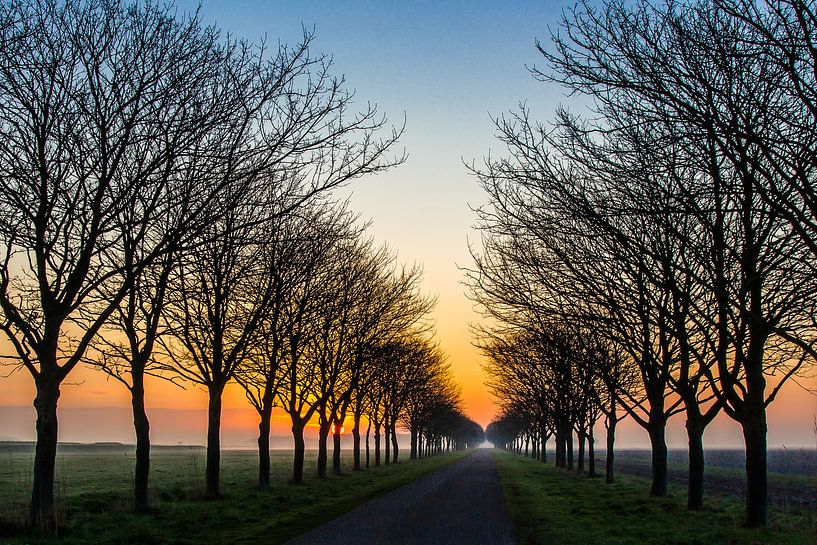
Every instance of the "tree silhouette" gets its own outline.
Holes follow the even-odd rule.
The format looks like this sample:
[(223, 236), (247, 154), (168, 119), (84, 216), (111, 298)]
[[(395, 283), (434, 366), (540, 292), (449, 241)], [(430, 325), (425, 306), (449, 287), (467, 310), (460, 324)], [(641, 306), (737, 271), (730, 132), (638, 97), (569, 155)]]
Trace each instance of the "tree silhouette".
[[(0, 85), (3, 177), (0, 228), (3, 250), (0, 295), (3, 317), (2, 328), (37, 387), (37, 435), (30, 524), (53, 531), (55, 525), (53, 492), (57, 429), (56, 409), (60, 385), (83, 358), (105, 323), (112, 317), (148, 267), (186, 242), (230, 205), (229, 179), (218, 179), (202, 168), (194, 178), (179, 173), (196, 167), (199, 156), (218, 157), (239, 117), (240, 97), (232, 87), (217, 85), (244, 51), (236, 43), (219, 43), (217, 32), (201, 27), (197, 18), (175, 19), (170, 10), (151, 5), (130, 9), (115, 0), (90, 4), (44, 1), (5, 4), (0, 10), (0, 41), (4, 57)], [(138, 376), (132, 386), (136, 413), (140, 412)]]
[[(813, 293), (813, 253), (809, 250), (802, 216), (792, 224), (794, 207), (779, 207), (781, 195), (796, 195), (800, 190), (780, 192), (783, 171), (791, 172), (792, 164), (808, 169), (791, 142), (805, 136), (800, 105), (793, 106), (791, 96), (801, 94), (774, 54), (758, 49), (757, 31), (770, 14), (754, 8), (737, 17), (718, 2), (693, 2), (682, 5), (624, 7), (621, 3), (609, 3), (599, 12), (584, 6), (563, 23), (571, 41), (556, 40), (556, 53), (546, 55), (560, 80), (599, 99), (600, 110), (607, 119), (649, 122), (656, 142), (664, 139), (682, 150), (680, 169), (674, 168), (676, 194), (683, 198), (686, 213), (693, 217), (708, 258), (702, 262), (704, 269), (695, 273), (714, 294), (717, 311), (709, 313), (710, 328), (718, 331), (717, 371), (708, 372), (709, 382), (727, 414), (742, 425), (747, 453), (747, 526), (758, 526), (766, 523), (766, 406), (774, 399), (783, 383), (810, 358), (814, 330), (811, 324)], [(788, 117), (787, 129), (800, 128), (771, 154), (769, 142), (779, 133), (781, 117)], [(764, 374), (782, 375), (782, 381), (767, 392)], [(796, 18), (790, 4), (778, 3), (770, 11), (781, 10)], [(762, 18), (756, 25), (746, 21), (754, 13)]]
[[(765, 409), (786, 381), (813, 359), (813, 252), (809, 242), (808, 205), (811, 167), (804, 143), (811, 140), (808, 108), (812, 74), (807, 67), (810, 8), (782, 1), (763, 6), (726, 0), (631, 5), (614, 0), (597, 7), (583, 2), (564, 15), (559, 31), (552, 34), (552, 47), (538, 46), (549, 68), (532, 68), (534, 77), (559, 84), (592, 100), (588, 114), (579, 118), (560, 108), (552, 127), (534, 123), (525, 108), (495, 121), (509, 157), (487, 159), (483, 168), (472, 167), (492, 202), (479, 210), (483, 252), (472, 251), (477, 266), (469, 274), (475, 297), (488, 315), (511, 328), (525, 329), (532, 318), (590, 328), (603, 338), (598, 355), (586, 361), (612, 361), (621, 385), (600, 365), (596, 375), (614, 396), (598, 407), (619, 405), (648, 431), (652, 443), (653, 496), (666, 492), (666, 445), (663, 437), (667, 419), (677, 411), (685, 411), (690, 453), (688, 508), (701, 509), (703, 493), (703, 430), (721, 409), (742, 425), (747, 451), (747, 526), (766, 524)], [(782, 379), (767, 392), (765, 375), (776, 375)], [(617, 409), (605, 409), (608, 425)]]

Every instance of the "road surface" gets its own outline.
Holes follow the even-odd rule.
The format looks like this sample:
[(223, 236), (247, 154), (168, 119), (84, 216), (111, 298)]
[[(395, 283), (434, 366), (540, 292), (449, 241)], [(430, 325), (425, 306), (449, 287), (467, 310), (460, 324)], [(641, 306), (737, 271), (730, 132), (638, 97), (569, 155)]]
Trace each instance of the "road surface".
[(351, 511), (286, 543), (285, 545), (465, 545), (514, 545), (514, 540), (497, 471), (489, 450), (477, 449), (474, 453), (459, 461), (358, 506)]

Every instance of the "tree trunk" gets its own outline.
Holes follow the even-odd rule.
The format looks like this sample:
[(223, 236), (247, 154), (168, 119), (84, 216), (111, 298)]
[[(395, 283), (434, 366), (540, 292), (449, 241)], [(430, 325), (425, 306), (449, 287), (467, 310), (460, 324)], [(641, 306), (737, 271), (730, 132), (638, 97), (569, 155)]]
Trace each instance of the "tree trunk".
[(270, 486), (270, 435), (271, 423), (272, 405), (262, 407), (259, 424), (259, 435), (257, 440), (259, 457), (259, 469), (258, 478), (259, 488), (267, 490)]
[(577, 473), (582, 474), (584, 473), (585, 465), (585, 433), (583, 430), (577, 434), (578, 443), (577, 464)]
[(148, 490), (150, 461), (150, 423), (145, 409), (144, 390), (144, 374), (135, 368), (132, 374), (133, 384), (131, 390), (132, 409), (136, 442), (135, 466), (134, 475), (134, 509), (138, 512), (145, 512), (149, 510)]
[(698, 417), (688, 415), (686, 426), (688, 438), (688, 454), (689, 458), (688, 477), (688, 497), (687, 506), (688, 510), (699, 511), (703, 509), (704, 481), (704, 459), (703, 436), (705, 427)]
[(741, 423), (745, 443), (746, 459), (747, 490), (746, 497), (746, 515), (745, 526), (750, 527), (761, 527), (766, 525), (767, 521), (768, 488), (767, 479), (767, 429), (765, 409), (761, 402), (747, 410), (747, 416)]
[(354, 425), (352, 430), (353, 444), (353, 471), (361, 471), (361, 445), (360, 424), (361, 414), (354, 414)]
[(370, 437), (371, 425), (371, 421), (369, 418), (368, 422), (366, 434), (365, 447), (366, 454), (365, 459), (366, 457), (365, 467), (368, 469), (370, 466)]
[(343, 422), (337, 422), (334, 424), (333, 437), (333, 475), (339, 475), (342, 473), (341, 466), (341, 434), (343, 427)]
[(416, 427), (412, 427), (411, 431), (410, 440), (410, 459), (412, 460), (417, 459), (418, 455), (418, 433)]
[(613, 473), (613, 465), (616, 455), (615, 451), (616, 437), (616, 424), (618, 424), (618, 419), (616, 416), (616, 397), (611, 395), (610, 398), (610, 412), (607, 416), (604, 427), (607, 428), (607, 450), (604, 462), (604, 482), (612, 485), (615, 481), (615, 477)]
[(588, 430), (587, 440), (588, 444), (588, 476), (592, 478), (597, 476), (596, 470), (595, 451), (594, 424), (595, 423), (591, 423)]
[(569, 425), (565, 434), (567, 466), (566, 467), (567, 470), (573, 470), (574, 468), (573, 436), (572, 429)]
[(615, 476), (613, 471), (616, 454), (615, 448), (616, 440), (616, 425), (619, 421), (612, 417), (607, 425), (607, 449), (606, 458), (604, 461), (604, 481), (608, 484), (613, 484), (615, 481)]
[(556, 467), (565, 468), (566, 466), (566, 442), (562, 427), (556, 425), (555, 440), (556, 445), (555, 462)]
[(330, 423), (321, 418), (319, 428), (318, 454), (317, 465), (317, 476), (320, 478), (325, 478), (328, 476), (327, 471), (328, 453), (327, 448), (328, 437), (330, 429)]
[(223, 389), (215, 386), (209, 388), (208, 419), (208, 424), (206, 460), (206, 472), (205, 495), (212, 498), (220, 496), (220, 426), (222, 403), (222, 393)]
[(292, 481), (295, 484), (301, 484), (303, 481), (303, 475), (305, 454), (304, 429), (304, 424), (297, 420), (293, 420), (292, 429), (294, 444), (293, 466)]
[(388, 421), (384, 424), (384, 431), (385, 453), (385, 464), (388, 465), (391, 463), (390, 448), (391, 450), (390, 437), (390, 427)]
[(392, 463), (398, 463), (399, 449), (398, 440), (397, 442), (396, 425), (392, 424), (390, 432), (392, 445)]
[(742, 409), (739, 414), (745, 445), (747, 486), (745, 527), (761, 527), (767, 524), (768, 485), (767, 480), (767, 428), (765, 404), (765, 378), (763, 372), (763, 355), (767, 332), (757, 316), (762, 316), (761, 297), (762, 291), (757, 275), (750, 290), (752, 312), (749, 318), (749, 327), (750, 341), (744, 364), (746, 389)]
[(54, 483), (58, 428), (57, 413), (57, 404), (60, 393), (58, 383), (36, 381), (37, 392), (34, 402), (34, 406), (37, 414), (36, 429), (37, 441), (36, 445), (33, 472), (33, 483), (29, 517), (29, 523), (33, 528), (48, 533), (55, 533), (57, 528), (56, 514), (54, 503)]
[(546, 424), (543, 419), (540, 423), (540, 434), (541, 444), (540, 448), (541, 452), (541, 461), (546, 464), (547, 460), (547, 441), (549, 437), (546, 428)]
[(663, 420), (650, 422), (648, 430), (651, 446), (651, 450), (652, 480), (650, 492), (650, 497), (663, 497), (667, 495), (667, 448), (665, 438), (665, 430), (666, 422)]
[(381, 462), (381, 444), (380, 446), (381, 439), (381, 435), (380, 430), (381, 426), (380, 423), (376, 422), (375, 425), (374, 444), (375, 442), (375, 466), (380, 466)]

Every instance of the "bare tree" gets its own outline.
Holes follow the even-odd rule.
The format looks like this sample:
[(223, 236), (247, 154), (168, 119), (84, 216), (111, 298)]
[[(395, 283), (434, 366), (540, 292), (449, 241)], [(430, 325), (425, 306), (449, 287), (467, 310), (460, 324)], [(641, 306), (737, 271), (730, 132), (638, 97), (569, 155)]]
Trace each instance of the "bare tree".
[[(326, 477), (328, 460), (327, 440), (334, 427), (339, 434), (342, 424), (340, 416), (348, 405), (354, 386), (352, 369), (354, 356), (352, 343), (350, 339), (355, 307), (366, 295), (362, 290), (362, 281), (368, 273), (367, 253), (372, 242), (355, 238), (343, 241), (332, 249), (326, 264), (325, 274), (320, 293), (317, 312), (314, 316), (316, 333), (309, 348), (309, 355), (316, 363), (317, 375), (313, 383), (319, 427), (317, 473), (319, 477)], [(334, 469), (339, 471), (339, 459)]]
[[(274, 362), (275, 372), (271, 381), (264, 380), (264, 388), (280, 389), (292, 376), (285, 370), (300, 358), (299, 345), (303, 334), (305, 303), (312, 305), (312, 320), (319, 318), (333, 271), (325, 265), (349, 233), (326, 230), (348, 225), (349, 217), (342, 209), (323, 218), (313, 215), (308, 219), (315, 227), (305, 227), (301, 232), (306, 235), (299, 248), (303, 252), (306, 259), (297, 277), (286, 290), (281, 287), (280, 274), (269, 271), (275, 264), (270, 255), (271, 236), (282, 236), (274, 228), (276, 223), (258, 222), (263, 210), (254, 199), (242, 210), (236, 210), (236, 219), (230, 217), (190, 254), (185, 256), (171, 280), (175, 298), (168, 302), (165, 314), (173, 336), (162, 341), (177, 373), (186, 379), (205, 386), (209, 393), (208, 431), (207, 494), (216, 497), (219, 493), (220, 425), (221, 399), (225, 386), (245, 366), (256, 368), (259, 347), (265, 347), (264, 323), (269, 322), (272, 313), (278, 313), (282, 329), (279, 350), (288, 352), (290, 357), (285, 366), (277, 358)], [(259, 399), (262, 414), (272, 409), (272, 398), (268, 395), (266, 401)], [(314, 390), (296, 382), (296, 387), (305, 387), (302, 396), (308, 396)], [(280, 213), (268, 208), (272, 220)], [(312, 339), (321, 333), (317, 326), (309, 325), (317, 330)], [(315, 292), (316, 284), (321, 286), (320, 292)], [(321, 293), (316, 304), (315, 293)]]
[(336, 249), (341, 243), (350, 244), (361, 232), (354, 224), (354, 217), (345, 212), (331, 215), (313, 223), (315, 232), (308, 237), (310, 248), (301, 255), (309, 260), (305, 263), (304, 273), (294, 286), (282, 309), (286, 324), (284, 333), (286, 360), (284, 371), (283, 387), (279, 393), (280, 402), (292, 421), (292, 431), (295, 444), (292, 479), (294, 483), (302, 483), (305, 451), (304, 428), (325, 401), (318, 393), (318, 385), (321, 371), (318, 359), (312, 357), (311, 349), (320, 330), (318, 326), (325, 292), (325, 284), (330, 282), (333, 258), (337, 255)]
[[(666, 444), (664, 436), (667, 419), (680, 409), (678, 400), (671, 400), (670, 379), (675, 363), (669, 330), (659, 320), (666, 293), (656, 288), (652, 271), (653, 255), (644, 252), (656, 231), (648, 217), (627, 211), (629, 195), (625, 192), (611, 194), (595, 170), (585, 171), (586, 165), (572, 156), (583, 140), (552, 133), (530, 122), (526, 111), (497, 122), (501, 137), (508, 146), (511, 158), (486, 161), (486, 172), (476, 172), (492, 200), (491, 206), (479, 210), (484, 231), (482, 256), (473, 252), (477, 269), (469, 272), (474, 295), (489, 316), (521, 329), (556, 317), (563, 323), (577, 322), (590, 325), (626, 351), (628, 359), (639, 369), (641, 380), (635, 389), (616, 392), (633, 418), (649, 432), (652, 449), (653, 480), (650, 494), (657, 496), (666, 495)], [(568, 456), (573, 450), (562, 442), (571, 439), (569, 388), (562, 391), (557, 402), (561, 415), (556, 415), (557, 463), (563, 465), (562, 453), (565, 446)], [(565, 378), (556, 384), (570, 385), (569, 365), (565, 364)], [(565, 345), (564, 358), (574, 351)]]
[(349, 388), (342, 396), (346, 398), (335, 425), (335, 455), (333, 461), (334, 468), (339, 471), (339, 430), (349, 405), (353, 403), (353, 456), (355, 469), (360, 469), (360, 440), (359, 431), (365, 398), (361, 391), (369, 388), (376, 379), (373, 375), (375, 369), (369, 364), (383, 346), (410, 333), (419, 334), (428, 331), (427, 316), (435, 304), (434, 300), (422, 296), (419, 290), (422, 272), (418, 266), (397, 268), (391, 264), (395, 257), (384, 247), (367, 258), (370, 262), (368, 274), (363, 279), (360, 287), (364, 295), (359, 301), (354, 313), (349, 340), (353, 350), (351, 362)]
[[(201, 27), (197, 18), (175, 19), (171, 9), (156, 6), (128, 7), (114, 0), (94, 3), (41, 1), (5, 3), (0, 10), (0, 41), (4, 58), (0, 72), (0, 113), (2, 185), (0, 231), (3, 259), (0, 274), (0, 304), (3, 314), (2, 329), (11, 342), (21, 366), (29, 370), (36, 384), (37, 436), (30, 521), (34, 527), (55, 529), (53, 486), (57, 435), (57, 403), (60, 385), (85, 356), (87, 349), (148, 267), (211, 219), (215, 197), (223, 185), (205, 176), (183, 183), (175, 176), (181, 166), (213, 142), (207, 137), (218, 127), (235, 122), (235, 96), (215, 83), (225, 74), (225, 62), (235, 54), (237, 44), (219, 44), (217, 32)], [(186, 210), (177, 206), (193, 195)], [(221, 195), (222, 205), (230, 196)]]
[(258, 230), (251, 227), (236, 228), (246, 222), (250, 214), (254, 215), (257, 210), (245, 208), (241, 211), (235, 210), (209, 232), (207, 241), (182, 257), (170, 280), (171, 295), (165, 307), (165, 319), (169, 335), (160, 338), (164, 351), (178, 374), (186, 380), (203, 385), (208, 391), (208, 417), (206, 483), (206, 494), (214, 497), (219, 495), (220, 435), (221, 399), (225, 387), (234, 377), (237, 370), (248, 358), (251, 350), (259, 341), (260, 325), (266, 314), (273, 283), (260, 265), (263, 261), (264, 238)]
[(148, 376), (169, 378), (167, 365), (152, 358), (156, 341), (163, 332), (161, 317), (166, 299), (166, 289), (169, 275), (175, 264), (176, 255), (172, 252), (164, 255), (154, 265), (143, 270), (138, 276), (126, 277), (132, 288), (104, 328), (103, 333), (94, 340), (88, 353), (87, 364), (96, 366), (127, 388), (130, 392), (136, 442), (134, 477), (134, 508), (138, 511), (147, 511), (150, 506), (148, 489), (150, 462), (150, 426), (145, 403), (145, 380)]
[(266, 226), (267, 237), (261, 249), (262, 274), (270, 280), (269, 305), (258, 327), (259, 337), (244, 365), (236, 370), (236, 379), (245, 391), (247, 399), (259, 414), (259, 487), (268, 489), (270, 482), (270, 441), (271, 420), (273, 408), (278, 402), (279, 393), (286, 385), (287, 376), (284, 372), (287, 364), (287, 335), (291, 333), (299, 315), (290, 311), (290, 307), (297, 298), (297, 292), (312, 272), (321, 256), (316, 238), (325, 237), (331, 239), (320, 227), (328, 217), (345, 214), (344, 208), (331, 203), (311, 203), (287, 214), (277, 217)]
[(751, 130), (752, 138), (763, 157), (763, 168), (758, 168), (756, 188), (762, 198), (785, 218), (791, 227), (801, 238), (812, 254), (817, 254), (817, 188), (815, 184), (815, 164), (813, 153), (817, 136), (817, 80), (815, 76), (817, 13), (812, 2), (796, 0), (779, 0), (768, 2), (752, 2), (744, 0), (714, 0), (711, 8), (722, 11), (721, 18), (736, 21), (740, 32), (733, 35), (739, 44), (740, 53), (752, 59), (754, 65), (764, 67), (764, 79), (774, 78), (774, 99), (763, 112), (763, 130)]
[[(770, 41), (757, 33), (769, 20), (758, 8), (738, 15), (718, 2), (626, 6), (612, 1), (598, 10), (583, 4), (565, 19), (563, 38), (555, 37), (555, 53), (543, 52), (556, 73), (546, 75), (594, 97), (605, 119), (637, 121), (684, 152), (683, 168), (692, 169), (692, 175), (676, 176), (676, 190), (707, 246), (697, 277), (713, 293), (716, 311), (710, 313), (707, 329), (717, 332), (716, 368), (706, 376), (726, 413), (742, 425), (747, 453), (747, 526), (760, 526), (766, 523), (766, 406), (775, 398), (781, 386), (813, 357), (813, 253), (808, 246), (808, 218), (798, 213), (810, 185), (792, 189), (792, 176), (808, 176), (811, 168), (791, 141), (810, 141), (802, 110), (790, 98), (803, 93), (789, 71), (781, 69), (780, 57), (761, 50)], [(785, 57), (783, 63), (802, 69), (802, 48)], [(765, 376), (778, 373), (782, 380), (767, 393)], [(778, 145), (770, 145), (782, 129), (790, 134)], [(782, 26), (779, 37), (798, 26)], [(787, 9), (785, 3), (775, 3), (772, 10)], [(795, 206), (779, 206), (786, 199)], [(750, 20), (761, 13), (761, 21)]]
[(417, 268), (403, 269), (398, 273), (393, 264), (394, 256), (385, 245), (375, 249), (371, 240), (351, 240), (346, 244), (339, 244), (328, 263), (327, 279), (323, 283), (323, 299), (315, 316), (318, 333), (314, 336), (309, 356), (317, 361), (318, 379), (314, 382), (320, 424), (318, 472), (321, 477), (326, 475), (328, 433), (333, 435), (333, 472), (339, 475), (341, 461), (340, 438), (350, 406), (355, 403), (354, 426), (356, 467), (359, 468), (359, 427), (362, 414), (362, 398), (354, 396), (361, 387), (369, 384), (376, 378), (368, 375), (374, 369), (367, 363), (379, 352), (382, 345), (411, 331), (420, 331), (426, 314), (434, 302), (422, 298), (417, 290), (421, 271)]

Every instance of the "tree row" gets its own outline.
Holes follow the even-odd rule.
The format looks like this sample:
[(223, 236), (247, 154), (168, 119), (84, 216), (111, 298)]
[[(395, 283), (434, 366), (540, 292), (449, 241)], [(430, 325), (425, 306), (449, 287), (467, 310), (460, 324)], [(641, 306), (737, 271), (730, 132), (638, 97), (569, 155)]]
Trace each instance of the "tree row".
[(219, 437), (222, 394), (231, 380), (240, 383), (259, 416), (259, 482), (269, 484), (269, 430), (272, 407), (279, 406), (290, 416), (296, 446), (292, 478), (298, 482), (303, 474), (304, 426), (315, 418), (320, 426), (319, 474), (326, 475), (328, 437), (334, 427), (334, 468), (339, 469), (339, 431), (348, 419), (354, 424), (356, 468), (360, 466), (361, 421), (368, 421), (375, 429), (375, 464), (379, 460), (381, 432), (385, 435), (386, 460), (397, 461), (397, 428), (404, 422), (411, 427), (415, 455), (466, 443), (471, 425), (459, 410), (459, 396), (440, 351), (431, 340), (427, 316), (434, 303), (419, 293), (420, 270), (396, 266), (393, 253), (367, 239), (364, 229), (331, 192), (353, 180), (401, 164), (404, 155), (391, 153), (403, 129), (390, 126), (374, 105), (357, 102), (326, 56), (311, 52), (312, 33), (305, 31), (300, 43), (245, 42), (202, 23), (199, 13), (183, 14), (171, 5), (125, 3), (118, 0), (23, 0), (0, 5), (0, 330), (4, 333), (3, 363), (30, 373), (35, 385), (36, 441), (29, 523), (36, 528), (55, 531), (54, 486), (60, 388), (79, 365), (95, 365), (122, 383), (131, 392), (137, 447), (135, 478), (136, 508), (148, 507), (149, 423), (145, 407), (146, 376), (154, 376), (201, 385), (208, 393), (206, 493), (219, 494)]
[(817, 128), (814, 61), (815, 12), (813, 2), (718, 0), (649, 3), (612, 0), (597, 6), (582, 2), (564, 16), (550, 43), (538, 46), (547, 68), (532, 68), (533, 75), (580, 98), (581, 115), (561, 106), (549, 124), (536, 123), (526, 107), (495, 120), (499, 136), (508, 153), (473, 169), (491, 201), (479, 211), (483, 250), (473, 252), (476, 265), (470, 273), (474, 297), (497, 325), (481, 333), (494, 388), (503, 401), (508, 419), (495, 432), (512, 424), (542, 440), (554, 433), (558, 456), (575, 431), (581, 447), (596, 418), (603, 417), (612, 436), (615, 422), (625, 413), (646, 430), (652, 449), (652, 495), (666, 495), (666, 425), (671, 415), (684, 414), (689, 446), (689, 509), (703, 506), (704, 430), (721, 413), (739, 423), (746, 444), (747, 526), (764, 526), (767, 519), (766, 410), (786, 384), (813, 365), (815, 354), (815, 180)]

